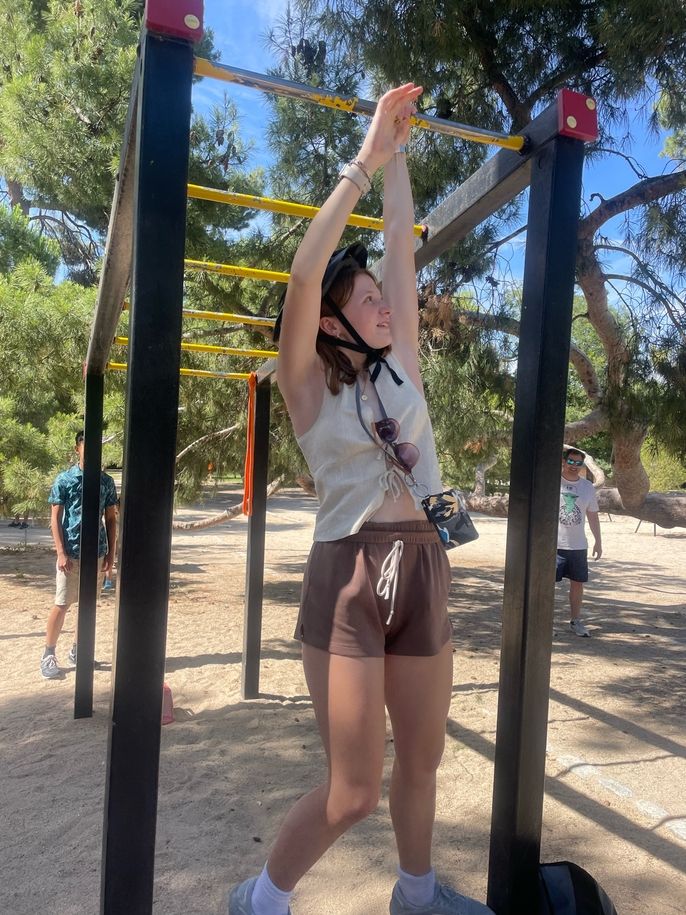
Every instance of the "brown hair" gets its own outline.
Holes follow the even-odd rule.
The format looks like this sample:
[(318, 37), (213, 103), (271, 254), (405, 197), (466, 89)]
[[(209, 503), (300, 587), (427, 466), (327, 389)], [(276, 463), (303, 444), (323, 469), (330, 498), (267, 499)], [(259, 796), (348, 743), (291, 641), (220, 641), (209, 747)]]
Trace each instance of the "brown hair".
[[(333, 395), (338, 395), (342, 384), (354, 385), (358, 373), (347, 356), (344, 348), (338, 347), (324, 340), (317, 338), (316, 349), (324, 365), (327, 386)], [(353, 291), (355, 279), (359, 274), (366, 274), (377, 284), (376, 277), (369, 271), (357, 265), (350, 265), (342, 268), (329, 289), (328, 294), (341, 311), (349, 301)], [(320, 317), (337, 317), (323, 298), (320, 313)], [(389, 351), (391, 347), (386, 347), (383, 351), (383, 356)]]

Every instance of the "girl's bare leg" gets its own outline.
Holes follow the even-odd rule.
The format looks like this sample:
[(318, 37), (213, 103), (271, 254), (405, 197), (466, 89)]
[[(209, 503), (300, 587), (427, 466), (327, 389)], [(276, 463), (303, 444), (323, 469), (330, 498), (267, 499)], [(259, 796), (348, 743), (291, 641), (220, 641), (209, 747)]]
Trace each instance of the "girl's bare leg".
[(386, 656), (386, 700), (393, 728), (395, 753), (390, 792), (390, 809), (398, 850), (400, 867), (409, 874), (424, 875), (431, 869), (431, 846), (435, 814), (436, 774), (444, 749), (446, 724), (452, 692), (452, 646), (449, 641), (437, 656), (429, 657), (410, 657), (391, 655)]
[(267, 863), (268, 872), (273, 884), (285, 891), (291, 891), (298, 881), (348, 828), (374, 810), (378, 802), (385, 745), (384, 658), (348, 658), (303, 645), (303, 663), (318, 725), (328, 760), (328, 780), (300, 799), (286, 816)]

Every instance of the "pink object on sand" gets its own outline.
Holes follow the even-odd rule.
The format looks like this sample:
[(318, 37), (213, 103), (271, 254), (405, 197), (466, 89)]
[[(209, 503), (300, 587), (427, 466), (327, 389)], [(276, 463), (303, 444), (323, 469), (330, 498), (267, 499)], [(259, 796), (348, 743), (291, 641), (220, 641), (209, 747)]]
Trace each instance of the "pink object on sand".
[(161, 719), (162, 726), (174, 722), (173, 701), (172, 694), (170, 686), (164, 682), (163, 687), (162, 718)]

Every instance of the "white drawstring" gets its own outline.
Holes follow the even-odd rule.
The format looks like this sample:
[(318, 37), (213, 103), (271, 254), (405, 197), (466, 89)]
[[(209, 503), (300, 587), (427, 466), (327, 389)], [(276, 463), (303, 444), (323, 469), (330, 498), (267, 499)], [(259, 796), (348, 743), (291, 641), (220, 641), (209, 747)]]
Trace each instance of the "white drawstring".
[(379, 476), (379, 484), (384, 492), (390, 492), (394, 502), (396, 503), (402, 492), (401, 482), (395, 469), (391, 467)]
[(402, 540), (395, 540), (393, 545), (381, 568), (381, 572), (376, 591), (377, 595), (385, 599), (390, 599), (390, 612), (385, 625), (389, 625), (394, 613), (394, 608), (399, 572), (400, 562), (404, 548), (404, 544)]

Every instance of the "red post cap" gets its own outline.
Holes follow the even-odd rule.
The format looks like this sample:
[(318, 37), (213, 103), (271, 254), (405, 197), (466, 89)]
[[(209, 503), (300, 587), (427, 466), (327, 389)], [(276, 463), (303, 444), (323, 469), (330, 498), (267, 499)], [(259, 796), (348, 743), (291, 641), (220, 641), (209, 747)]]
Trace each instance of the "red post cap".
[(597, 107), (595, 101), (592, 97), (563, 88), (558, 94), (557, 100), (558, 110), (558, 129), (560, 135), (566, 136), (586, 141), (595, 141), (598, 136)]
[(146, 0), (144, 24), (149, 31), (159, 34), (185, 39), (191, 42), (198, 42), (203, 36), (203, 0)]

